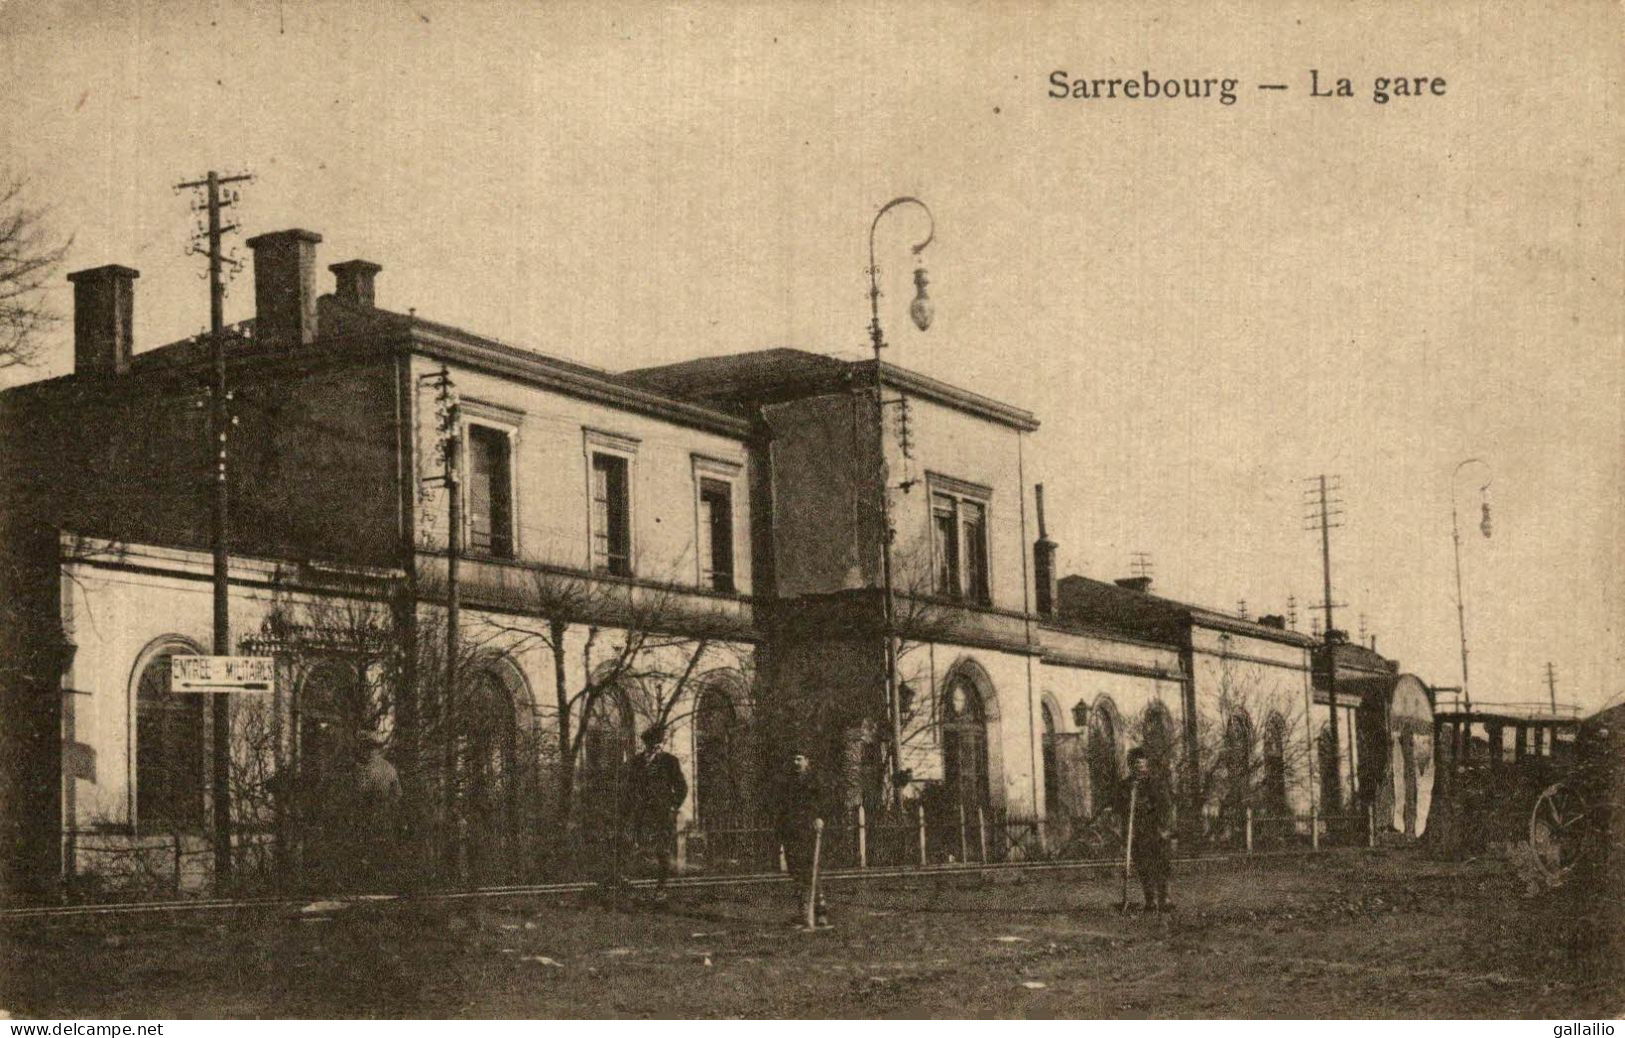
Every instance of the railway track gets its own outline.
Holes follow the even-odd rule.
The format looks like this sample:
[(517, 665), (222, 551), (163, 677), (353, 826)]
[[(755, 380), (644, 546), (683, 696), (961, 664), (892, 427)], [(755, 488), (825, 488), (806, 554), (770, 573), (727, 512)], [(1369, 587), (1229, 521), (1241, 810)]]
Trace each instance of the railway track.
[[(600, 889), (602, 884), (593, 880), (567, 882), (479, 887), (474, 889), (406, 894), (349, 894), (200, 899), (23, 907), (0, 910), (0, 922), (106, 916), (296, 909), (324, 900), (352, 904), (403, 902), (430, 903), (529, 896), (551, 897), (581, 894)], [(1091, 860), (948, 864), (835, 869), (821, 875), (826, 882), (847, 882), (864, 880), (1069, 871), (1108, 871), (1122, 868), (1121, 860)], [(779, 873), (735, 875), (701, 875), (673, 877), (666, 886), (673, 890), (742, 887), (788, 882), (789, 876)], [(1329, 849), (1200, 855), (1175, 858), (1175, 863), (1186, 866), (1315, 856), (1333, 852)], [(655, 883), (652, 879), (628, 880), (631, 889), (652, 889)]]

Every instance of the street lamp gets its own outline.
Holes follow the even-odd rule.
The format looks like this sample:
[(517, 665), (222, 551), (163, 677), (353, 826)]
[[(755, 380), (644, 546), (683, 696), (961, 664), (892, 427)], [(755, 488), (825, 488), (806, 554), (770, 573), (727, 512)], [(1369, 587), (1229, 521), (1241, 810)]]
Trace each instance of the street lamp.
[(1454, 552), (1458, 615), (1461, 649), (1462, 693), (1464, 709), (1470, 713), (1471, 703), (1468, 682), (1468, 649), (1461, 572), (1460, 536), (1456, 493), (1458, 477), (1465, 467), (1476, 464), (1485, 469), (1485, 480), (1480, 487), (1481, 503), (1481, 514), (1480, 529), (1486, 540), (1491, 534), (1491, 522), (1487, 492), (1491, 482), (1491, 471), (1487, 463), (1477, 458), (1469, 458), (1459, 462), (1452, 473), (1451, 482), (1452, 529)]
[[(876, 213), (869, 232), (871, 322), (870, 336), (874, 353), (874, 377), (877, 455), (881, 475), (879, 497), (882, 531), (882, 552), (883, 610), (885, 641), (885, 685), (891, 733), (893, 803), (901, 807), (903, 786), (909, 778), (902, 766), (902, 707), (897, 676), (897, 656), (892, 558), (892, 543), (895, 537), (889, 506), (889, 476), (885, 454), (885, 407), (881, 353), (886, 346), (878, 309), (880, 293), (875, 255), (875, 233), (881, 218), (898, 206), (915, 205), (924, 212), (928, 221), (928, 234), (911, 249), (917, 257), (934, 239), (934, 217), (923, 202), (911, 196), (901, 196), (888, 202)], [(926, 293), (927, 277), (923, 265), (914, 271), (916, 294), (910, 308), (911, 319), (921, 331), (927, 330), (933, 317), (933, 307)]]

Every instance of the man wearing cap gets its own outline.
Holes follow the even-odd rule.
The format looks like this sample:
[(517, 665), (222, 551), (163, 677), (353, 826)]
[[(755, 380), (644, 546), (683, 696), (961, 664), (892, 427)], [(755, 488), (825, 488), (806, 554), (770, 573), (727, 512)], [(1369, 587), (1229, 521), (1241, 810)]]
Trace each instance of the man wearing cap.
[(815, 891), (813, 887), (813, 859), (816, 829), (824, 814), (825, 790), (804, 749), (797, 748), (792, 753), (789, 766), (779, 780), (776, 791), (776, 834), (797, 891), (800, 910), (797, 921), (804, 921), (812, 908), (817, 927), (828, 927), (827, 907), (821, 887)]
[(1146, 911), (1171, 912), (1172, 906), (1168, 898), (1168, 880), (1170, 869), (1171, 808), (1167, 792), (1152, 774), (1144, 748), (1134, 747), (1127, 756), (1131, 779), (1125, 785), (1120, 809), (1132, 828), (1131, 851), (1134, 868), (1142, 886)]
[(688, 788), (680, 763), (675, 756), (663, 749), (667, 731), (662, 724), (654, 724), (643, 731), (642, 738), (644, 749), (632, 761), (629, 788), (635, 841), (640, 851), (653, 853), (658, 862), (659, 870), (655, 894), (658, 899), (664, 899), (666, 885), (671, 873), (676, 840), (676, 813), (687, 796)]

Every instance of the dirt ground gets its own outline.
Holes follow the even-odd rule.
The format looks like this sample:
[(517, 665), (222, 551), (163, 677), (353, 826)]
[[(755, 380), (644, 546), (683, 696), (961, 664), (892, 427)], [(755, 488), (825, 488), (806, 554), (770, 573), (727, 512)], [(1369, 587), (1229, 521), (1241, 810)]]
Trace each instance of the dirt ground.
[(1174, 878), (1175, 913), (1165, 917), (1117, 912), (1118, 880), (1107, 873), (1033, 873), (836, 882), (829, 886), (835, 929), (808, 934), (791, 928), (791, 893), (785, 885), (674, 891), (668, 903), (605, 905), (584, 897), (359, 904), (326, 914), (288, 910), (8, 922), (0, 936), (0, 1006), (16, 1017), (96, 1018), (283, 1017), (766, 1017), (1613, 1018), (1625, 1011), (1625, 948), (1618, 911), (1600, 915), (1582, 891), (1535, 892), (1506, 856), (1461, 863), (1432, 862), (1413, 849), (1183, 867)]

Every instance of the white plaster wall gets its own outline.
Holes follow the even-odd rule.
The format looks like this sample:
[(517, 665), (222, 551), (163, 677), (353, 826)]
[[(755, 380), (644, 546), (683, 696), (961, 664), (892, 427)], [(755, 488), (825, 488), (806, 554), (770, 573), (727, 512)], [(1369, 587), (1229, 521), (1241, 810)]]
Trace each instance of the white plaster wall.
[(915, 579), (928, 581), (931, 573), (932, 543), (931, 505), (926, 473), (936, 473), (991, 488), (987, 517), (989, 532), (989, 590), (993, 607), (1021, 611), (1031, 607), (1030, 566), (1023, 561), (1035, 531), (1023, 528), (1022, 435), (1017, 430), (912, 396), (909, 400), (913, 459), (903, 458), (896, 433), (895, 407), (888, 408), (887, 462), (893, 487), (907, 479), (921, 480), (907, 493), (892, 491), (892, 507), (897, 536), (894, 558), (902, 587), (911, 570), (921, 571)]
[[(738, 591), (748, 594), (751, 589), (748, 456), (742, 441), (524, 385), (504, 378), (452, 367), (451, 373), (459, 395), (474, 415), (481, 404), (509, 413), (517, 426), (512, 455), (516, 548), (518, 558), (580, 568), (590, 567), (589, 465), (583, 430), (592, 429), (638, 441), (631, 469), (633, 568), (637, 577), (692, 586), (698, 584), (698, 491), (693, 461), (695, 454), (740, 466), (732, 482), (735, 584)], [(432, 389), (421, 385), (416, 393), (418, 482), (437, 471), (435, 402)], [(447, 507), (444, 489), (423, 488), (418, 496), (419, 544), (442, 549), (446, 542)], [(440, 366), (424, 358), (414, 358), (414, 377), (432, 373)]]

